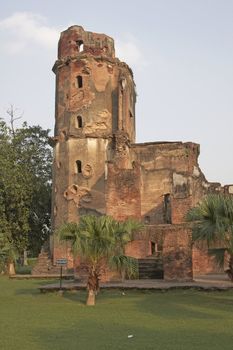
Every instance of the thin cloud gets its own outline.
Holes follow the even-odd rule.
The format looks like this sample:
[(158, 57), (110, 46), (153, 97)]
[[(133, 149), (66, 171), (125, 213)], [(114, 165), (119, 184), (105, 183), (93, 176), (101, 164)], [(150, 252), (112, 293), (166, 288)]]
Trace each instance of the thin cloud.
[(46, 18), (34, 13), (26, 12), (17, 12), (6, 18), (0, 21), (0, 34), (4, 34), (3, 37), (3, 45), (6, 51), (11, 54), (15, 54), (19, 53), (35, 44), (47, 49), (52, 49), (56, 48), (59, 36), (59, 30), (55, 28), (46, 25)]
[(145, 65), (147, 64), (140, 48), (139, 44), (135, 38), (131, 35), (126, 35), (128, 36), (124, 39), (119, 39), (118, 37), (115, 41), (116, 52), (116, 56), (120, 58), (120, 59), (124, 61), (131, 66)]
[[(17, 12), (0, 21), (0, 30), (1, 50), (13, 55), (24, 53), (36, 46), (50, 50), (56, 49), (60, 33), (60, 29), (49, 26), (46, 22), (46, 18), (38, 14), (29, 12)], [(136, 39), (129, 33), (124, 39), (116, 39), (115, 41), (117, 57), (134, 67), (140, 65), (145, 65), (146, 63)]]

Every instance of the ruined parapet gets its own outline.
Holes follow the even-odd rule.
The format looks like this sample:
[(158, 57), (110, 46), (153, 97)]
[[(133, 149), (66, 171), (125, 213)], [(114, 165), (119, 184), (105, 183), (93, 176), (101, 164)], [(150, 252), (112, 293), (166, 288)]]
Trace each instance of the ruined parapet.
[(83, 27), (76, 25), (70, 27), (66, 30), (62, 32), (60, 38), (58, 46), (58, 59), (66, 59), (69, 57), (75, 57), (81, 53), (85, 54), (89, 53), (94, 56), (99, 56), (103, 55), (110, 58), (115, 58), (114, 40), (110, 37), (104, 34), (95, 33), (83, 30)]
[(225, 185), (223, 188), (223, 192), (226, 194), (233, 195), (233, 184), (227, 184), (229, 185)]

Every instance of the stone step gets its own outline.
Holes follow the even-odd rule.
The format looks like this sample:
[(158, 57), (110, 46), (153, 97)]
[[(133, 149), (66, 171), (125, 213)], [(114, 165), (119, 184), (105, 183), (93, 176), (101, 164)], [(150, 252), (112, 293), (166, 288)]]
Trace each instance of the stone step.
[(163, 279), (163, 263), (161, 258), (149, 257), (150, 258), (138, 259), (139, 279)]
[[(56, 266), (53, 265), (48, 252), (41, 252), (38, 257), (37, 263), (36, 264), (32, 270), (32, 275), (47, 274), (60, 274), (60, 267)], [(66, 269), (64, 269), (63, 270), (66, 274)]]
[(139, 269), (139, 273), (153, 273), (157, 271), (161, 271), (164, 269), (161, 267), (154, 269)]
[(140, 271), (149, 271), (160, 270), (158, 269), (162, 270), (163, 268), (163, 266), (161, 265), (159, 266), (142, 266), (137, 269)]
[(141, 268), (157, 268), (161, 266), (163, 266), (163, 264), (139, 264), (138, 267)]
[(140, 274), (139, 272), (139, 279), (163, 279), (163, 272), (162, 270), (158, 271), (160, 270), (156, 271), (152, 273), (146, 273)]
[(160, 258), (155, 258), (151, 259), (137, 259), (140, 261), (144, 263), (150, 263), (159, 261), (163, 260)]

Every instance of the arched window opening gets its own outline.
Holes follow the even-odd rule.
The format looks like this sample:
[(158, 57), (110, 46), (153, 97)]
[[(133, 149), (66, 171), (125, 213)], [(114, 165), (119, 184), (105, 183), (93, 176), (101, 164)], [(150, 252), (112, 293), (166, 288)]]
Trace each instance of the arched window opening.
[(82, 118), (81, 116), (77, 116), (77, 124), (78, 128), (82, 128), (83, 125)]
[(84, 49), (84, 44), (82, 40), (78, 40), (76, 41), (77, 47), (79, 52), (82, 52)]
[(76, 163), (77, 169), (77, 173), (82, 173), (82, 164), (80, 160), (77, 160)]
[(83, 81), (82, 76), (78, 75), (80, 76), (77, 76), (77, 84), (78, 88), (82, 88), (83, 86)]

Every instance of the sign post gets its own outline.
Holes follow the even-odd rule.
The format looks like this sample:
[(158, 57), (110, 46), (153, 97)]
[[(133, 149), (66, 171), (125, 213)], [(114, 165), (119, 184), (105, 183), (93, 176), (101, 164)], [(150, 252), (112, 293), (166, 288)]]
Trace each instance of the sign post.
[(60, 258), (62, 259), (57, 259), (56, 261), (56, 265), (60, 266), (60, 284), (59, 289), (61, 293), (62, 290), (62, 279), (63, 275), (62, 274), (63, 270), (63, 266), (66, 266), (67, 264), (67, 259), (65, 258)]

